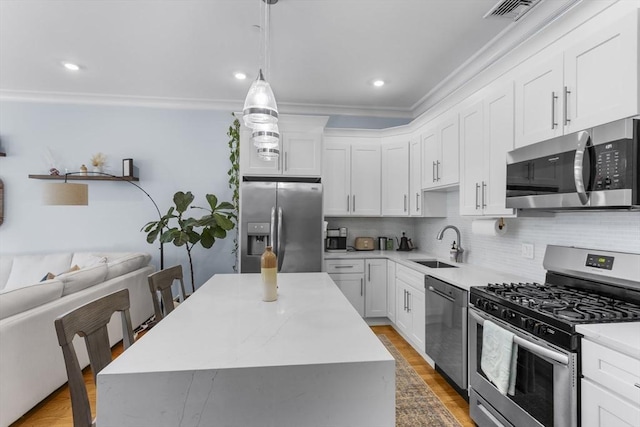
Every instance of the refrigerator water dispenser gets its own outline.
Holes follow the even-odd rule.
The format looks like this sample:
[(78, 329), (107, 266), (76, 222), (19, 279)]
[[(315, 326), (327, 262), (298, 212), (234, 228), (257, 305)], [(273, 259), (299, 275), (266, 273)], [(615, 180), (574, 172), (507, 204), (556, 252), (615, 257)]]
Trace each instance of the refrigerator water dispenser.
[(269, 234), (270, 232), (270, 223), (247, 223), (247, 235), (248, 241), (247, 243), (248, 255), (252, 255), (261, 256), (267, 246), (271, 245)]

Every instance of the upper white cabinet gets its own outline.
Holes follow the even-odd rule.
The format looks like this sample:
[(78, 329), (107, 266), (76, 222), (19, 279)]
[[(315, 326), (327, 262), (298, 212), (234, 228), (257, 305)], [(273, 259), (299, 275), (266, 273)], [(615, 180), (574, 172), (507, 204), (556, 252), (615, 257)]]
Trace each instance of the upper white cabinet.
[(513, 149), (514, 115), (513, 105), (514, 101), (513, 82), (497, 82), (483, 90), (481, 99), (460, 113), (460, 143), (461, 149), (460, 162), (460, 215), (489, 215), (494, 216), (513, 215), (513, 210), (505, 207), (506, 185), (506, 153)]
[(243, 127), (241, 131), (241, 153), (240, 157), (241, 175), (276, 176), (280, 175), (318, 177), (322, 174), (322, 138), (324, 127), (328, 118), (317, 116), (284, 116), (278, 122), (280, 133), (280, 142), (279, 146), (280, 154), (277, 160), (267, 161), (259, 158), (256, 150), (251, 141), (251, 130)]
[(382, 177), (381, 181), (382, 191), (382, 215), (391, 216), (409, 216), (409, 144), (408, 139), (400, 138), (387, 141), (384, 141), (382, 145)]
[(623, 118), (637, 115), (640, 111), (638, 104), (638, 9), (619, 21), (600, 28), (590, 26), (588, 35), (579, 42), (561, 52), (551, 53), (551, 46), (520, 66), (524, 70), (516, 77), (515, 88), (515, 146), (520, 147), (561, 135)]
[(381, 211), (381, 193), (380, 189), (381, 165), (381, 151), (379, 141), (375, 138), (368, 141), (351, 142), (348, 138), (335, 138), (327, 137), (324, 146), (323, 176), (324, 212), (326, 216), (347, 216), (351, 215), (364, 216), (379, 216)]
[(409, 214), (412, 216), (422, 216), (423, 212), (422, 205), (423, 201), (422, 190), (422, 145), (419, 136), (413, 136), (409, 142)]
[(458, 114), (448, 114), (445, 119), (433, 124), (429, 123), (421, 133), (422, 145), (422, 189), (429, 189), (449, 186), (457, 184), (459, 180), (459, 144), (458, 121)]

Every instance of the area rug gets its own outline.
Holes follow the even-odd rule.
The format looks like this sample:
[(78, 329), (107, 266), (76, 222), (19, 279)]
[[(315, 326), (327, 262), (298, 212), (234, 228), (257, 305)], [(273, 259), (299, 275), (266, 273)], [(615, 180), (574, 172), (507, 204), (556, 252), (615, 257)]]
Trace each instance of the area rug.
[(459, 423), (424, 381), (389, 340), (385, 335), (376, 335), (396, 360), (396, 427), (425, 427), (429, 426), (446, 427), (461, 427)]

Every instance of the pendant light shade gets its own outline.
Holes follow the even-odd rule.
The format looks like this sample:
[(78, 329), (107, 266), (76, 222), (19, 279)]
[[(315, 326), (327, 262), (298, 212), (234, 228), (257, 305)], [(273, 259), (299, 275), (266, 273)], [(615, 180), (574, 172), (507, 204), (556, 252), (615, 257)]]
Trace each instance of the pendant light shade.
[(269, 83), (264, 78), (262, 71), (261, 69), (257, 78), (252, 84), (249, 90), (244, 104), (243, 115), (244, 122), (247, 127), (253, 128), (257, 125), (270, 123), (275, 124), (278, 120), (278, 112), (275, 97)]
[(279, 156), (279, 149), (277, 148), (258, 148), (257, 150), (258, 158), (262, 160), (271, 161), (277, 160)]
[(277, 124), (269, 123), (264, 124), (259, 124), (254, 126), (252, 134), (252, 140), (254, 144), (257, 148), (277, 148), (279, 141), (280, 136), (278, 126)]

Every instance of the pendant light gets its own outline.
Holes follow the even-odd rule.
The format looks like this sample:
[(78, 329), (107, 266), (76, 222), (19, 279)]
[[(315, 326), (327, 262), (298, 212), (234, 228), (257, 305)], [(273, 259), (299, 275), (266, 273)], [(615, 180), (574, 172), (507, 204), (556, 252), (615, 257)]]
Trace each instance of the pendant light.
[(265, 4), (260, 6), (264, 8), (264, 22), (262, 27), (261, 38), (263, 50), (261, 49), (263, 68), (260, 68), (257, 79), (252, 83), (245, 100), (243, 111), (243, 119), (246, 126), (252, 129), (259, 125), (269, 124), (274, 125), (278, 122), (278, 111), (275, 97), (270, 85), (264, 77), (264, 73), (268, 74), (270, 26), (270, 5), (277, 3), (278, 0), (260, 0)]

